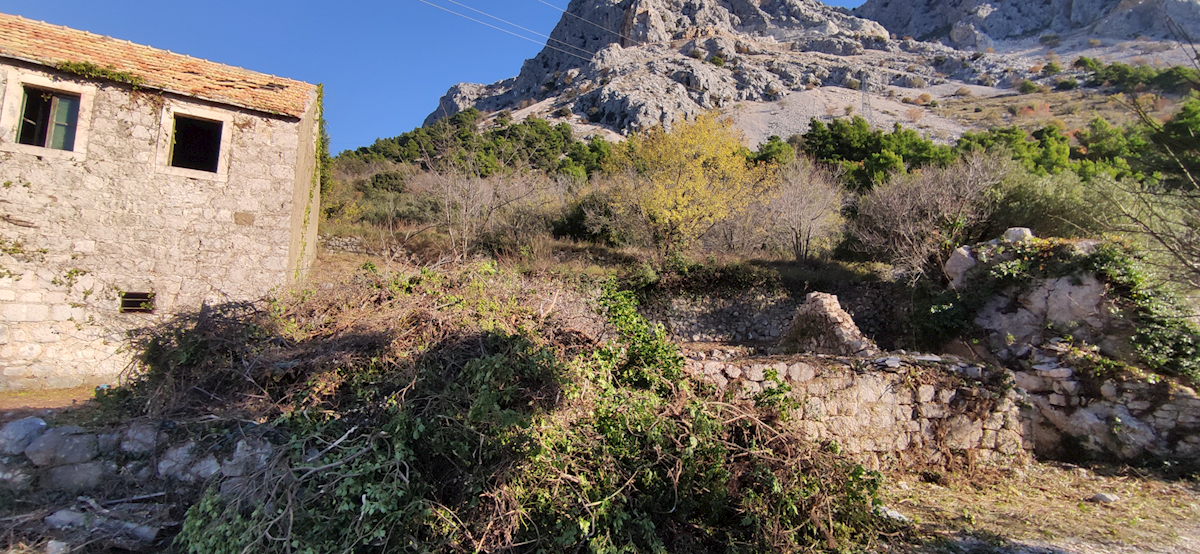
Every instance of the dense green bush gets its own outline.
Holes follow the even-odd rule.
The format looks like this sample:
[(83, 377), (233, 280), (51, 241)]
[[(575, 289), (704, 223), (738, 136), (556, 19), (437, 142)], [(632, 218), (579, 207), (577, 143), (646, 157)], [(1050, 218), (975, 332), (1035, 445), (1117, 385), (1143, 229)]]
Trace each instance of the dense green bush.
[[(373, 145), (339, 153), (337, 159), (382, 160), (407, 164), (418, 164), (422, 169), (454, 170), (480, 177), (486, 177), (504, 168), (533, 168), (551, 173), (573, 165), (562, 166), (559, 161), (564, 155), (590, 174), (602, 165), (603, 161), (595, 162), (594, 157), (611, 153), (611, 149), (598, 145), (586, 145), (581, 151), (576, 145), (581, 144), (573, 135), (569, 124), (563, 123), (553, 126), (541, 119), (530, 118), (518, 123), (498, 116), (492, 129), (479, 129), (482, 114), (472, 107), (450, 117), (390, 139), (377, 139)], [(596, 137), (591, 142), (603, 142), (604, 138)]]
[[(568, 356), (547, 346), (544, 338), (499, 331), (448, 335), (419, 354), (414, 372), (399, 374), (383, 360), (337, 374), (345, 394), (337, 419), (308, 409), (292, 411), (273, 424), (279, 454), (262, 473), (222, 489), (216, 485), (188, 511), (176, 545), (197, 554), (253, 552), (668, 552), (786, 553), (866, 550), (882, 531), (897, 531), (897, 524), (876, 516), (876, 496), (883, 477), (839, 457), (837, 446), (806, 443), (787, 416), (786, 388), (775, 388), (746, 403), (731, 403), (682, 375), (682, 358), (661, 327), (648, 324), (635, 310), (634, 296), (608, 283), (598, 301), (617, 338)], [(444, 277), (428, 271), (416, 276), (377, 280), (379, 303), (398, 296), (446, 294)], [(478, 288), (481, 297), (454, 296), (462, 302), (487, 302), (486, 288)]]
[(868, 122), (860, 116), (855, 116), (851, 119), (836, 119), (827, 126), (815, 118), (810, 121), (810, 130), (803, 135), (802, 146), (804, 152), (818, 161), (840, 165), (844, 168), (852, 189), (863, 192), (884, 181), (892, 174), (928, 166), (942, 166), (954, 160), (955, 156), (951, 149), (921, 137), (915, 130), (903, 128), (897, 123), (891, 132), (885, 133), (880, 130), (872, 130)]
[(1169, 93), (1183, 93), (1195, 89), (1200, 83), (1200, 71), (1194, 68), (1182, 66), (1175, 66), (1160, 70), (1147, 65), (1130, 65), (1118, 62), (1106, 65), (1100, 60), (1080, 56), (1072, 65), (1076, 68), (1091, 72), (1093, 76), (1087, 81), (1087, 86), (1113, 86), (1124, 92), (1132, 92), (1141, 87), (1146, 87)]
[(1104, 223), (1116, 215), (1095, 186), (1085, 182), (1075, 173), (1068, 171), (1055, 175), (1038, 176), (1027, 171), (1019, 169), (1009, 173), (1003, 182), (994, 190), (996, 207), (981, 238), (1000, 236), (1006, 229), (1014, 227), (1027, 227), (1038, 237), (1059, 237), (1064, 238), (1096, 236), (1105, 231)]
[(1078, 88), (1079, 84), (1075, 78), (1071, 77), (1066, 78), (1062, 79), (1055, 83), (1055, 90), (1064, 91), (1074, 90)]

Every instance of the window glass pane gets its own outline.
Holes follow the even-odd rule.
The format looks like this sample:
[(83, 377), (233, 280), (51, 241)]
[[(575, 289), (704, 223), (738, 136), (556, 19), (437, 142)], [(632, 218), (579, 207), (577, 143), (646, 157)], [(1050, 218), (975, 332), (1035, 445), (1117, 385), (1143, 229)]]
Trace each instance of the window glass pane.
[(75, 130), (78, 116), (79, 98), (55, 95), (53, 112), (54, 118), (51, 138), (48, 147), (63, 150), (73, 150)]
[(52, 95), (46, 91), (25, 87), (24, 92), (24, 103), (18, 136), (18, 143), (44, 147), (47, 134), (50, 106)]

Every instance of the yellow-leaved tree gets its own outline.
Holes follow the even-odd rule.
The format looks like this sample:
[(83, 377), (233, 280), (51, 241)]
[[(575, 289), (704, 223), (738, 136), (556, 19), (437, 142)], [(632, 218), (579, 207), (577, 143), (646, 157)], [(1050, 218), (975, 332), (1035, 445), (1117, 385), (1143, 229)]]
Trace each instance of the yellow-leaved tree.
[(628, 178), (618, 192), (618, 204), (628, 209), (637, 209), (645, 220), (658, 247), (664, 252), (686, 248), (715, 224), (737, 215), (759, 195), (770, 189), (776, 173), (774, 164), (758, 163), (748, 159), (748, 150), (743, 146), (741, 133), (731, 127), (731, 122), (714, 112), (699, 115), (694, 121), (677, 123), (669, 132), (659, 126), (627, 140), (617, 159)]

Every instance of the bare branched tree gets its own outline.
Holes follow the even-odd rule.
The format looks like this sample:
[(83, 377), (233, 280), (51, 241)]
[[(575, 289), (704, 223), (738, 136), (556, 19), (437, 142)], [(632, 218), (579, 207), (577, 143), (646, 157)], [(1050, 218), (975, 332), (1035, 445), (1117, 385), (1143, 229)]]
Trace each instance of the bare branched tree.
[(807, 157), (801, 157), (781, 168), (776, 184), (758, 199), (737, 213), (714, 226), (705, 238), (706, 244), (728, 251), (747, 254), (764, 249), (781, 254), (792, 254), (797, 261), (811, 260), (819, 243), (826, 242), (841, 231), (844, 222), (841, 213), (846, 197), (835, 168), (820, 166)]
[(784, 241), (789, 245), (796, 260), (803, 261), (811, 259), (816, 242), (833, 236), (841, 230), (843, 223), (841, 214), (846, 198), (838, 176), (830, 169), (816, 165), (811, 159), (801, 156), (781, 171), (780, 185), (767, 206), (769, 215), (773, 220), (773, 229), (777, 237), (786, 237)]
[(1014, 162), (1002, 154), (976, 152), (944, 168), (927, 168), (921, 171), (894, 176), (886, 185), (876, 188), (859, 200), (858, 213), (851, 230), (869, 252), (909, 272), (912, 279), (929, 274), (931, 268), (940, 267), (943, 254), (967, 240), (975, 239), (994, 209), (994, 197), (988, 191), (1001, 183)]

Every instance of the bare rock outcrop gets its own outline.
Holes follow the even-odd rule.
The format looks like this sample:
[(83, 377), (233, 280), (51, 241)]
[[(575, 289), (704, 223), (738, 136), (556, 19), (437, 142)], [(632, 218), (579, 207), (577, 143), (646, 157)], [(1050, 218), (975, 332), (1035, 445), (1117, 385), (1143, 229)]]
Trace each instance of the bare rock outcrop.
[(922, 40), (942, 40), (957, 47), (984, 50), (997, 41), (1019, 39), (1047, 34), (1064, 35), (1081, 31), (1093, 36), (1127, 39), (1140, 36), (1165, 39), (1176, 39), (1167, 23), (1168, 18), (1193, 37), (1200, 28), (1200, 4), (1193, 0), (1154, 0), (1146, 1), (1100, 0), (1049, 0), (1045, 2), (989, 2), (981, 0), (927, 0), (915, 2), (899, 2), (888, 0), (869, 0), (851, 12), (855, 15), (881, 22), (896, 36), (910, 36)]
[(519, 76), (490, 85), (460, 84), (452, 87), (425, 121), (426, 125), (470, 107), (490, 113), (551, 99), (554, 112), (566, 107), (574, 117), (624, 133), (672, 123), (704, 111), (746, 101), (776, 102), (790, 92), (816, 86), (860, 86), (868, 80), (880, 93), (884, 86), (932, 85), (940, 69), (924, 64), (922, 56), (941, 54), (949, 59), (955, 52), (947, 46), (890, 40), (884, 26), (812, 0), (782, 0), (766, 3), (739, 1), (725, 3), (712, 0), (573, 0), (543, 52), (525, 62)]

